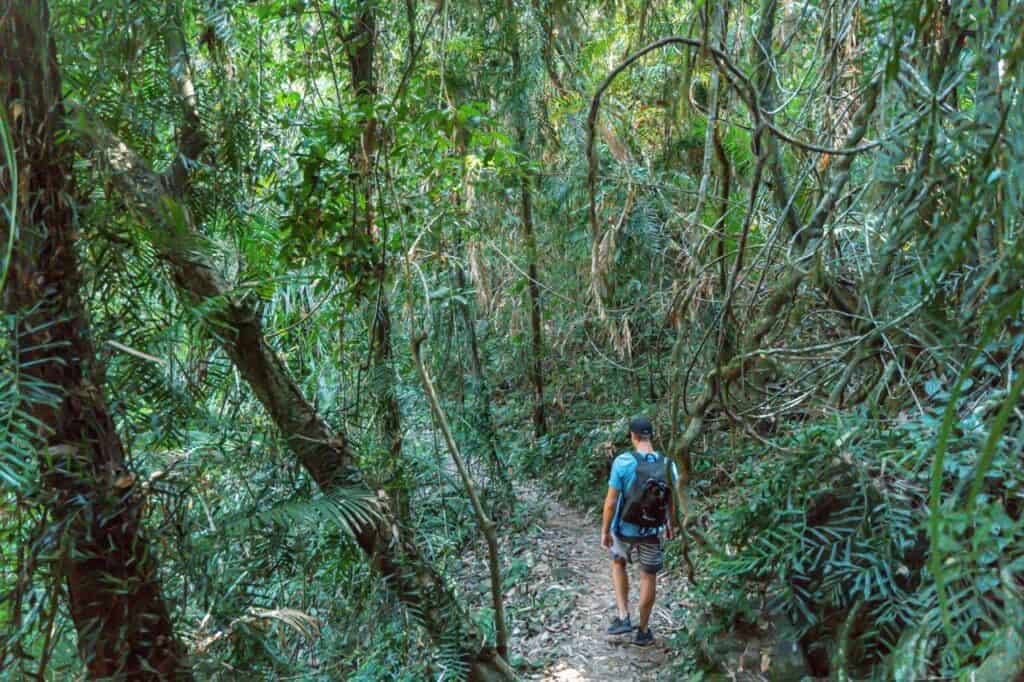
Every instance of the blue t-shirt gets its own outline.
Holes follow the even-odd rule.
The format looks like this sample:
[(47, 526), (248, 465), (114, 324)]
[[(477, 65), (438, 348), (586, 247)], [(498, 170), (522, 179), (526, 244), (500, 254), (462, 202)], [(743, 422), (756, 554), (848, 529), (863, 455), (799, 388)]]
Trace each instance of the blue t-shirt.
[[(608, 486), (619, 491), (615, 514), (613, 518), (611, 529), (614, 534), (623, 537), (644, 537), (656, 535), (664, 527), (654, 528), (645, 528), (625, 521), (621, 521), (619, 517), (625, 492), (631, 487), (636, 477), (637, 460), (632, 451), (621, 454), (613, 461)], [(656, 460), (658, 453), (653, 452), (644, 455), (648, 463)], [(677, 479), (678, 473), (674, 462), (671, 469), (673, 479)]]

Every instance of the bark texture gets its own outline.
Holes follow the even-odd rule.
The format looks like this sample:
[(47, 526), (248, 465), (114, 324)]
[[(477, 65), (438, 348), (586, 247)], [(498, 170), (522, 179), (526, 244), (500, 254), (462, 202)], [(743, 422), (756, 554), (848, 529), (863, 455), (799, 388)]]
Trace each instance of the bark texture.
[(134, 476), (127, 470), (123, 447), (104, 399), (100, 377), (94, 375), (94, 352), (80, 296), (72, 204), (72, 149), (63, 140), (64, 108), (46, 1), (2, 0), (0, 7), (0, 84), (5, 118), (12, 129), (17, 164), (0, 174), (0, 194), (18, 193), (15, 220), (0, 222), (2, 243), (14, 236), (14, 249), (3, 294), (5, 310), (17, 321), (12, 338), (23, 381), (45, 389), (26, 395), (22, 408), (32, 419), (40, 450), (44, 500), (59, 531), (59, 572), (66, 584), (69, 612), (76, 628), (79, 653), (91, 678), (135, 680), (191, 679), (184, 648), (175, 636), (153, 558), (142, 529), (142, 499), (136, 489)]

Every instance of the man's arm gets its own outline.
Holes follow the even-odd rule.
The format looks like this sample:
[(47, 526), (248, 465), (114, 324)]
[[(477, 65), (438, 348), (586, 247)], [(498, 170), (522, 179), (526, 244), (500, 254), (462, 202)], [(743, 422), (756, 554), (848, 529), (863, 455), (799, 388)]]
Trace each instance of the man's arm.
[(603, 546), (607, 547), (611, 547), (612, 541), (610, 532), (611, 526), (619, 495), (619, 490), (613, 487), (609, 487), (604, 504), (603, 511), (602, 532), (601, 541)]

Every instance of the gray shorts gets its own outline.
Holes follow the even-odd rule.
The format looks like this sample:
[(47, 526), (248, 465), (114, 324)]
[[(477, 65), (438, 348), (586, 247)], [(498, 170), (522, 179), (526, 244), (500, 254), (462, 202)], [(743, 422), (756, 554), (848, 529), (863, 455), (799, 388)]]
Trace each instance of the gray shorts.
[(663, 566), (663, 555), (660, 537), (656, 535), (640, 537), (621, 537), (612, 532), (612, 545), (610, 552), (612, 561), (631, 563), (634, 552), (638, 557), (638, 562), (642, 572), (655, 575), (660, 572)]

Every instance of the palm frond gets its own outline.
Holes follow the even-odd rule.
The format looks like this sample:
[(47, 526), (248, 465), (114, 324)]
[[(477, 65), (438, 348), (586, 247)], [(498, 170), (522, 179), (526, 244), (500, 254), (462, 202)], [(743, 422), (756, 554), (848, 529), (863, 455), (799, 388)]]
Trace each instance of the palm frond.
[(221, 531), (229, 533), (250, 529), (261, 529), (275, 526), (296, 529), (320, 530), (326, 525), (333, 525), (354, 539), (362, 528), (380, 521), (382, 517), (378, 501), (373, 492), (365, 488), (347, 487), (334, 490), (305, 499), (292, 499), (278, 504), (266, 510), (255, 512), (239, 512), (224, 518)]

